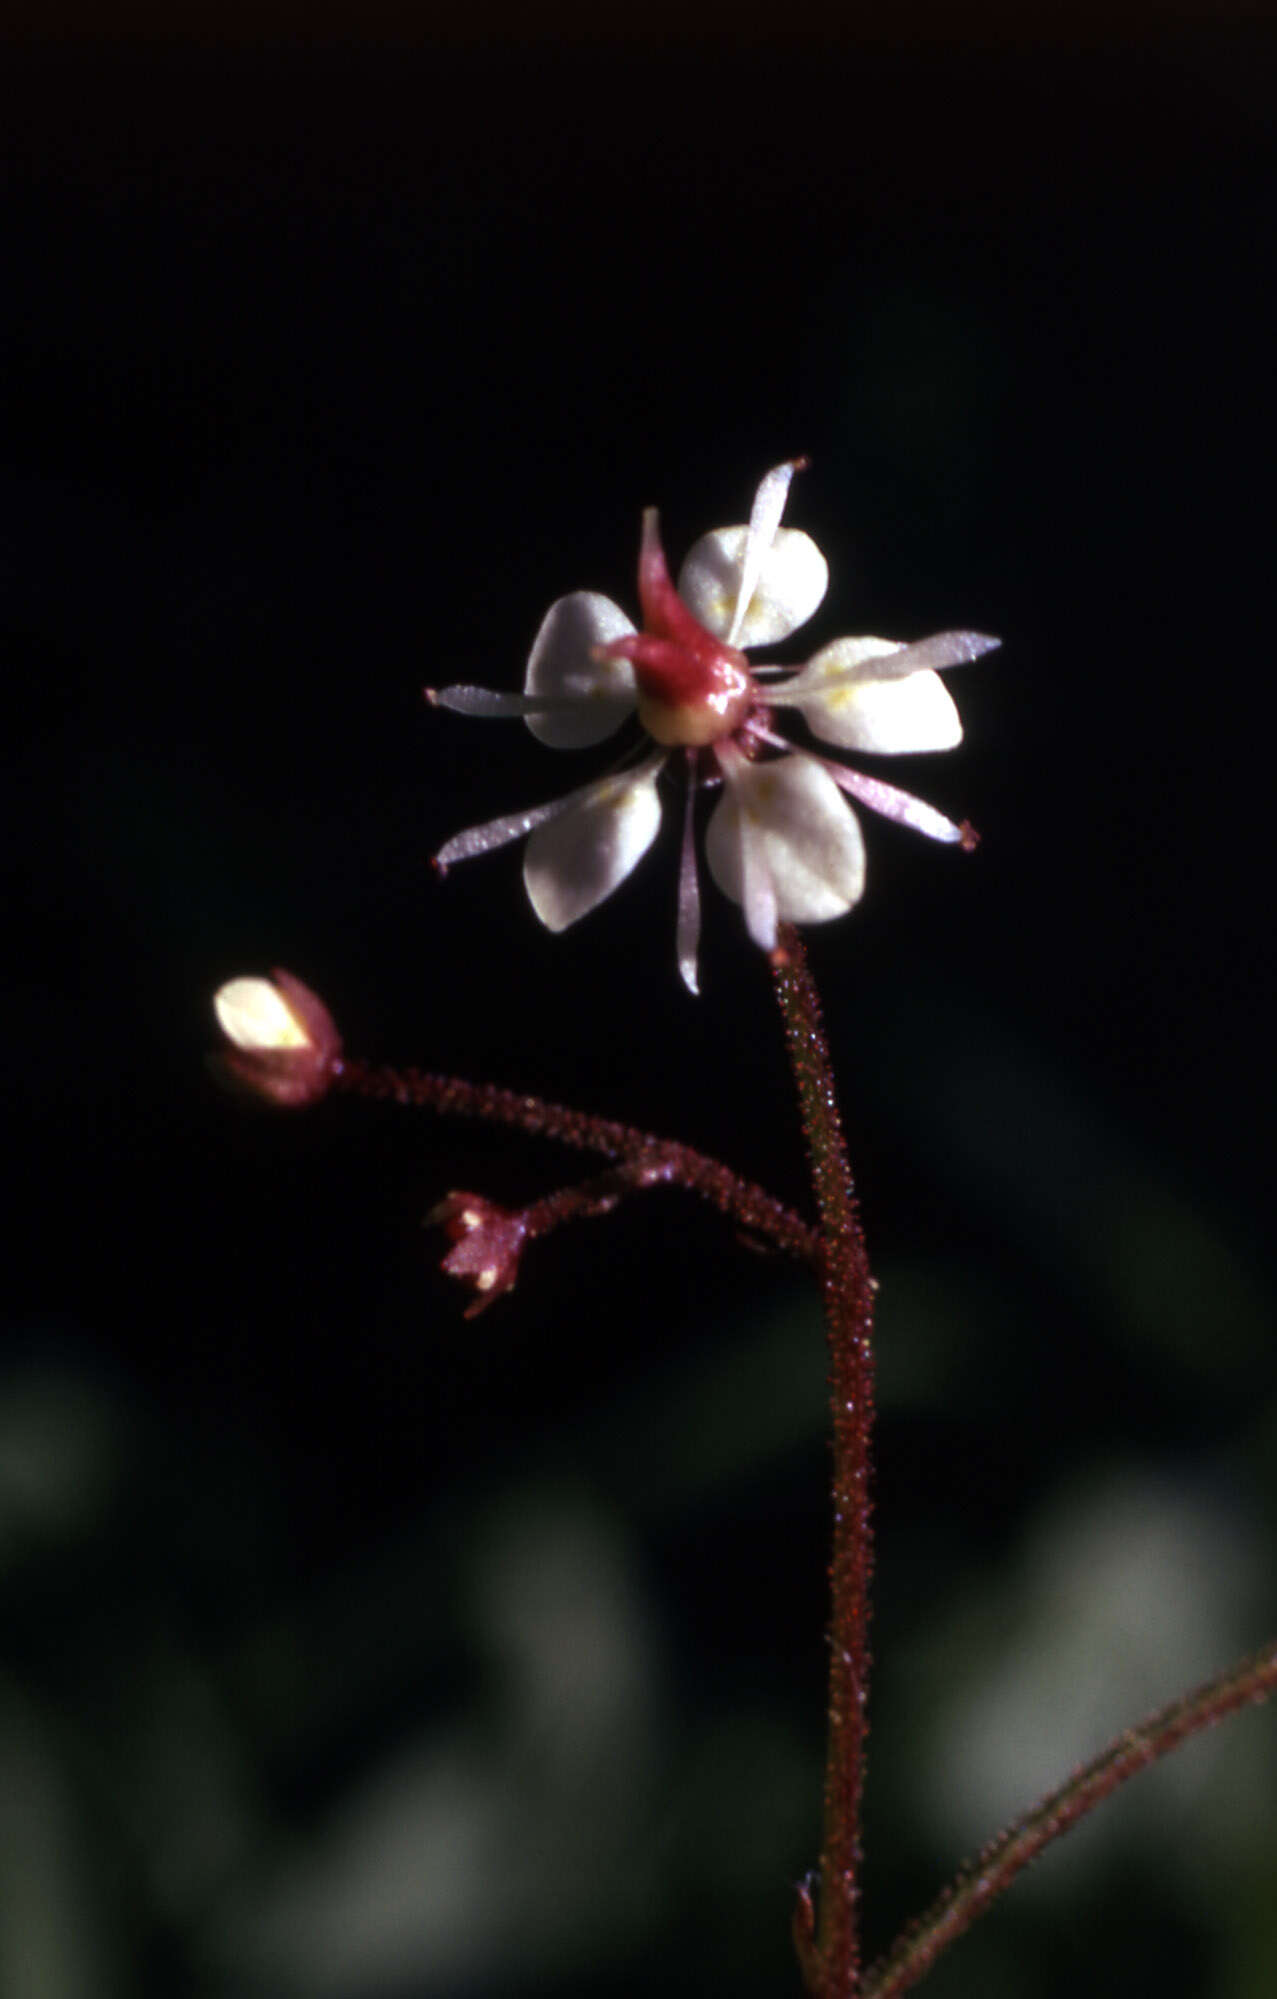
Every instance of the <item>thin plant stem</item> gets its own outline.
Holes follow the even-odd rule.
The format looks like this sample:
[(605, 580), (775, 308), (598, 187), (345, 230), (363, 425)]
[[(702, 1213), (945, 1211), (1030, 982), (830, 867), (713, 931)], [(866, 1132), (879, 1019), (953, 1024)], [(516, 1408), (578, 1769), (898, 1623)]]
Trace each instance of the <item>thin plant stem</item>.
[(1277, 1643), (1273, 1643), (1120, 1734), (1101, 1753), (1014, 1823), (967, 1865), (922, 1918), (910, 1926), (866, 1975), (862, 1999), (896, 1999), (923, 1978), (938, 1956), (996, 1901), (1016, 1875), (1054, 1841), (1138, 1772), (1152, 1765), (1194, 1735), (1248, 1704), (1260, 1704), (1277, 1690)]
[(862, 1799), (869, 1666), (868, 1631), (872, 1553), (870, 1458), (873, 1412), (872, 1317), (874, 1290), (847, 1157), (818, 997), (797, 931), (784, 925), (771, 964), (801, 1111), (821, 1233), (820, 1279), (828, 1335), (833, 1449), (829, 1697), (823, 1840), (816, 1909), (808, 1889), (801, 1889), (794, 1931), (805, 1979), (819, 1999), (854, 1999), (860, 1988), (859, 1913)]
[[(358, 1058), (339, 1056), (331, 1064), (332, 1085), (354, 1095), (445, 1115), (474, 1118), (518, 1129), (621, 1163), (622, 1169), (603, 1193), (615, 1196), (660, 1184), (676, 1185), (703, 1198), (764, 1244), (812, 1266), (822, 1259), (820, 1236), (807, 1222), (757, 1184), (738, 1175), (708, 1155), (632, 1127), (521, 1093), (418, 1070), (377, 1065)], [(544, 1234), (560, 1220), (588, 1212), (592, 1189), (575, 1202), (569, 1189), (562, 1197), (562, 1212), (552, 1206), (553, 1197), (538, 1205), (538, 1234)], [(603, 1214), (614, 1200), (591, 1210)]]

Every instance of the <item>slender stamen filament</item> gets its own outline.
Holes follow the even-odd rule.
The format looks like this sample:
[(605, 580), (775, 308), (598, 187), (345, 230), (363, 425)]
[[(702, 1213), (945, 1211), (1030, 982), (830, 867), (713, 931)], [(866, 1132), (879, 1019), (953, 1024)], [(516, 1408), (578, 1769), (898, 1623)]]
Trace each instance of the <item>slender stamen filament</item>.
[(785, 684), (768, 697), (777, 705), (798, 707), (822, 705), (831, 693), (884, 681), (906, 679), (918, 672), (934, 671), (974, 661), (1000, 645), (998, 638), (963, 630), (938, 633), (920, 641), (885, 650), (842, 667), (834, 667), (806, 685)]
[(762, 573), (764, 562), (776, 538), (794, 472), (802, 468), (807, 461), (799, 459), (774, 467), (762, 480), (756, 492), (747, 529), (736, 601), (726, 643), (731, 646), (737, 646)]
[(424, 697), (430, 705), (473, 717), (487, 718), (524, 717), (555, 713), (577, 713), (592, 706), (595, 699), (617, 699), (616, 689), (600, 688), (598, 695), (535, 695), (501, 692), (481, 687), (457, 684), (440, 689), (425, 688)]
[(950, 844), (975, 845), (975, 837), (972, 828), (954, 822), (935, 808), (901, 789), (876, 778), (823, 758), (816, 758), (845, 792), (870, 809), (933, 839)]
[(679, 872), (676, 935), (676, 948), (678, 967), (685, 984), (693, 994), (699, 994), (698, 955), (701, 922), (699, 885), (694, 838), (694, 808), (697, 785), (698, 752), (689, 749), (686, 753), (686, 788)]
[(537, 807), (504, 815), (461, 831), (449, 839), (434, 857), (434, 867), (442, 874), (453, 864), (493, 851), (518, 839), (598, 795), (610, 785), (625, 777), (640, 779), (655, 775), (667, 761), (665, 751), (643, 754), (630, 751), (615, 764), (609, 772), (558, 799)]

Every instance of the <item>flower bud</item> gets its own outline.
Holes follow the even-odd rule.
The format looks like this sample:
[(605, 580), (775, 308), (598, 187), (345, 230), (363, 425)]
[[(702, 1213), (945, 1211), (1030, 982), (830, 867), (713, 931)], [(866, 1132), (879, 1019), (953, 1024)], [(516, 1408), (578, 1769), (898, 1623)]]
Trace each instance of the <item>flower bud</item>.
[(240, 976), (221, 986), (213, 1000), (218, 1022), (230, 1045), (213, 1059), (218, 1073), (278, 1105), (298, 1106), (318, 1101), (327, 1093), (341, 1048), (340, 1036), (324, 1003), (302, 982), (284, 971), (275, 970), (271, 979)]

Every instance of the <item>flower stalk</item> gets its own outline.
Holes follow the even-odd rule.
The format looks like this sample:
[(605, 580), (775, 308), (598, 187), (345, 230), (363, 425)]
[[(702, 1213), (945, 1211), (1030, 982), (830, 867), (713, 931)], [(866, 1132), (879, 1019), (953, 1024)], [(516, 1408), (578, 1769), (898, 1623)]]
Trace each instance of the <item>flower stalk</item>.
[(816, 1906), (807, 1887), (800, 1890), (794, 1933), (805, 1980), (818, 1999), (854, 1999), (860, 1988), (859, 1914), (862, 1804), (870, 1659), (868, 1633), (873, 1555), (870, 1468), (873, 1410), (872, 1324), (874, 1287), (847, 1157), (818, 996), (798, 933), (785, 925), (771, 962), (802, 1119), (821, 1233), (820, 1281), (828, 1336), (833, 1458), (829, 1691), (823, 1839)]
[(332, 1065), (332, 1087), (353, 1095), (444, 1115), (473, 1118), (543, 1136), (616, 1163), (609, 1174), (543, 1199), (522, 1213), (529, 1241), (566, 1221), (610, 1212), (626, 1194), (661, 1185), (676, 1186), (709, 1202), (757, 1243), (812, 1266), (823, 1258), (818, 1232), (764, 1188), (693, 1148), (621, 1123), (515, 1091), (415, 1069), (375, 1064), (359, 1058), (339, 1057)]
[(1231, 1666), (1192, 1693), (1174, 1701), (1116, 1737), (1103, 1751), (1016, 1821), (967, 1865), (921, 1918), (908, 1926), (894, 1945), (866, 1974), (861, 1999), (897, 1999), (921, 1980), (940, 1955), (998, 1899), (1018, 1873), (1133, 1776), (1157, 1762), (1199, 1732), (1248, 1705), (1260, 1704), (1277, 1691), (1277, 1642)]

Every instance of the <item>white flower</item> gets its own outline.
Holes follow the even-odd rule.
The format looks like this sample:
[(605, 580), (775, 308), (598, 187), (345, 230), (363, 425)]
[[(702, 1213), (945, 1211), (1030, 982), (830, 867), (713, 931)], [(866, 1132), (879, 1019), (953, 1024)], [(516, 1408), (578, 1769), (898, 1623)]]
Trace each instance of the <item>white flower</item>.
[(778, 924), (825, 921), (849, 911), (863, 893), (865, 868), (862, 832), (846, 796), (939, 840), (973, 846), (974, 834), (898, 788), (791, 743), (774, 733), (774, 710), (796, 709), (814, 736), (841, 749), (893, 755), (949, 749), (961, 741), (961, 723), (938, 671), (980, 657), (999, 641), (973, 632), (946, 632), (911, 645), (873, 638), (842, 638), (821, 649), (798, 672), (748, 664), (743, 648), (781, 643), (810, 618), (826, 595), (828, 564), (810, 536), (779, 525), (793, 474), (800, 460), (770, 470), (757, 490), (748, 524), (714, 531), (695, 543), (673, 588), (652, 509), (644, 514), (639, 566), (640, 631), (617, 604), (595, 592), (576, 592), (553, 603), (533, 643), (522, 696), (459, 685), (426, 692), (431, 702), (471, 716), (522, 716), (537, 739), (556, 749), (577, 749), (601, 742), (635, 714), (646, 739), (636, 754), (606, 775), (547, 805), (497, 818), (456, 834), (435, 857), (441, 870), (528, 834), (523, 876), (533, 908), (546, 927), (559, 932), (597, 906), (627, 877), (655, 838), (662, 814), (657, 784), (672, 754), (681, 754), (688, 774), (676, 922), (679, 970), (691, 991), (698, 990), (699, 890), (692, 834), (697, 789), (723, 785), (706, 832), (706, 860), (718, 885), (743, 907), (750, 934), (762, 948), (774, 949)]

